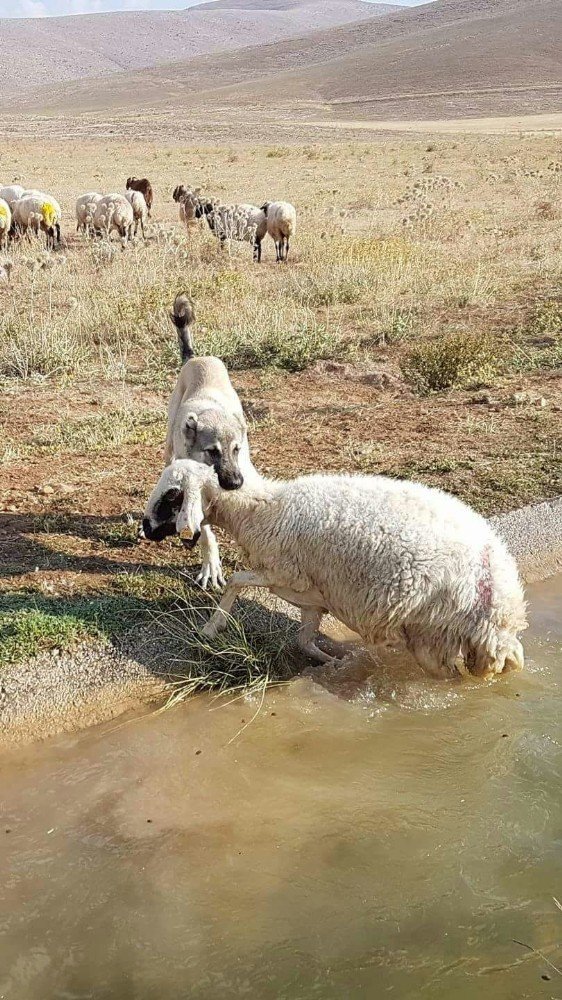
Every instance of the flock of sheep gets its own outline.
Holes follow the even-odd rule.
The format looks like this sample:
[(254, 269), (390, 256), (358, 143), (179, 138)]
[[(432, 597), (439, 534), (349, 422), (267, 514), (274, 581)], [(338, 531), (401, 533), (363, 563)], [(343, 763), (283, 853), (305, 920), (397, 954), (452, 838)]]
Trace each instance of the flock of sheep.
[[(173, 198), (179, 205), (180, 220), (188, 229), (199, 220), (204, 218), (214, 236), (222, 243), (231, 240), (252, 243), (255, 262), (261, 262), (263, 240), (268, 233), (275, 242), (277, 262), (287, 260), (292, 236), (296, 233), (297, 216), (294, 206), (289, 203), (279, 201), (265, 204), (260, 207), (245, 203), (233, 205), (226, 205), (203, 198), (199, 190), (193, 190), (179, 184), (173, 191)], [(150, 216), (153, 203), (153, 188), (148, 178), (128, 177), (125, 192), (104, 194), (93, 191), (85, 193), (77, 199), (75, 209), (77, 232), (109, 236), (116, 231), (124, 245), (137, 235), (139, 227), (144, 240), (146, 223)], [(9, 238), (30, 232), (37, 236), (42, 232), (46, 235), (48, 249), (61, 243), (61, 226), (62, 214), (59, 202), (51, 195), (35, 189), (26, 190), (20, 185), (14, 184), (0, 188), (0, 247), (7, 247)]]

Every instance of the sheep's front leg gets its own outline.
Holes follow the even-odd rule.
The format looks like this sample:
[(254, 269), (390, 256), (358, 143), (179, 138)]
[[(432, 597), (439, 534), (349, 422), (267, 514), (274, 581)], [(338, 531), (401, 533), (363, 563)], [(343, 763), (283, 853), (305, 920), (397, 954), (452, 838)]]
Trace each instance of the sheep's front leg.
[(196, 582), (205, 590), (210, 582), (214, 590), (221, 589), (225, 584), (222, 569), (218, 544), (213, 532), (209, 525), (204, 524), (201, 528), (201, 538), (202, 566)]
[(241, 591), (247, 588), (270, 588), (270, 582), (258, 574), (251, 572), (237, 572), (230, 579), (223, 597), (220, 602), (217, 610), (203, 629), (203, 633), (207, 638), (214, 639), (218, 633), (226, 627), (229, 614), (236, 598)]

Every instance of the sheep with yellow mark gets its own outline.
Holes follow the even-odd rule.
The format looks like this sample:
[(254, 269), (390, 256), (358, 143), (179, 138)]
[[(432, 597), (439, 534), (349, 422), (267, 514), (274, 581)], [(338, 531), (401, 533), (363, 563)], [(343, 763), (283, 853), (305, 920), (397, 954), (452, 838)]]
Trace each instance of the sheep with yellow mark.
[(12, 216), (10, 208), (8, 204), (5, 200), (0, 198), (0, 248), (7, 249), (8, 240), (8, 236), (11, 228)]
[(62, 215), (60, 205), (52, 196), (41, 192), (35, 192), (31, 194), (26, 194), (13, 204), (13, 222), (17, 232), (22, 233), (33, 232), (37, 237), (41, 231), (46, 234), (48, 247), (53, 247), (61, 242), (60, 226)]

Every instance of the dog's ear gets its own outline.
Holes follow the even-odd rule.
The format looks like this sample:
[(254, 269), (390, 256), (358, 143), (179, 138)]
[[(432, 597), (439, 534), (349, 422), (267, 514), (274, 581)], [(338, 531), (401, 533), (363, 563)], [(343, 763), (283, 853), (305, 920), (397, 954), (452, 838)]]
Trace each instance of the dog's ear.
[(184, 433), (188, 444), (193, 445), (196, 439), (198, 423), (198, 418), (197, 413), (191, 412), (187, 414), (184, 425)]
[(233, 414), (234, 419), (240, 428), (243, 437), (247, 435), (247, 425), (244, 416), (237, 414)]

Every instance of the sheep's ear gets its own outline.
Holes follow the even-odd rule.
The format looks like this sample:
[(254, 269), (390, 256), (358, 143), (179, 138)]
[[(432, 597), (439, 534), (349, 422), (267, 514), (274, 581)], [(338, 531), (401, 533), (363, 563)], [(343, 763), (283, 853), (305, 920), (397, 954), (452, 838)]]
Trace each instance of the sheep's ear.
[(193, 444), (196, 438), (198, 423), (198, 417), (196, 413), (192, 412), (187, 415), (184, 426), (184, 433), (189, 444)]
[(183, 537), (192, 538), (195, 542), (201, 533), (201, 528), (204, 518), (204, 513), (202, 507), (200, 486), (186, 489), (184, 500), (176, 520), (176, 532)]

